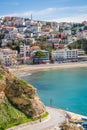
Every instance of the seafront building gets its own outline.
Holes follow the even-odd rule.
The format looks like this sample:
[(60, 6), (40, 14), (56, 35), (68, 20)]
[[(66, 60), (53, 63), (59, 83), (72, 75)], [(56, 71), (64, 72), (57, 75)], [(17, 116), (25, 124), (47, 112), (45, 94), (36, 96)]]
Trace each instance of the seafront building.
[(85, 54), (86, 53), (82, 50), (74, 49), (70, 50), (66, 48), (64, 49), (63, 49), (52, 51), (52, 59), (55, 61), (60, 61), (67, 60), (78, 59), (78, 56), (81, 56)]

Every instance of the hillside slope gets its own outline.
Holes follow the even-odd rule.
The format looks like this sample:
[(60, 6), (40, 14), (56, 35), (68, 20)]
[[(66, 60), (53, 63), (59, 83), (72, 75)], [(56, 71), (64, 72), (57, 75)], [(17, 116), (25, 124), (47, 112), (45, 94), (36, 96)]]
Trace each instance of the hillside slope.
[(20, 79), (19, 79), (13, 75), (7, 70), (0, 65), (0, 120), (1, 118), (0, 122), (0, 126), (6, 125), (6, 126), (12, 122), (13, 122), (14, 124), (16, 119), (16, 124), (18, 119), (18, 123), (19, 125), (20, 121), (19, 119), (24, 120), (26, 117), (26, 120), (28, 116), (29, 118), (40, 117), (38, 116), (43, 115), (46, 111), (45, 107), (38, 97), (36, 91), (36, 89), (31, 85)]

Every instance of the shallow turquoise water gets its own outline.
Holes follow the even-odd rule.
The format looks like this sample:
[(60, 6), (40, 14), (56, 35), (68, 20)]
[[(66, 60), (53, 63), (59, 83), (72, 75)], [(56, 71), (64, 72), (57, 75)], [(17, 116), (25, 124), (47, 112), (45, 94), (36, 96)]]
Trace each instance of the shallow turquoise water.
[[(26, 76), (22, 78), (24, 79), (36, 87), (39, 95), (41, 99), (44, 103), (46, 105), (50, 106), (51, 103), (53, 107), (61, 108), (66, 110), (80, 114), (86, 115), (87, 117), (87, 68), (80, 68), (76, 69), (71, 69), (55, 70), (51, 70), (39, 72), (35, 73), (30, 76)], [(51, 102), (49, 101), (52, 100)]]

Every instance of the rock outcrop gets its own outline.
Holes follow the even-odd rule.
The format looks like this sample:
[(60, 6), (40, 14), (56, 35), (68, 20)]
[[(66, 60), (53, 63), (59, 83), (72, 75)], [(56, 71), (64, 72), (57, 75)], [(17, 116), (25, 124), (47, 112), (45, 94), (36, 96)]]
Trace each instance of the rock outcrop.
[[(38, 117), (44, 114), (46, 111), (45, 107), (37, 95), (36, 90), (33, 86), (27, 83), (21, 79), (20, 79), (16, 77), (12, 74), (6, 69), (0, 65), (0, 106), (1, 108), (2, 104), (5, 105), (8, 101), (10, 105), (19, 111), (20, 111), (26, 115), (28, 116), (26, 117)], [(0, 112), (2, 109), (0, 108)], [(8, 109), (5, 110), (8, 111)], [(3, 108), (4, 110), (4, 107)]]
[(61, 130), (85, 130), (82, 128), (83, 127), (74, 123), (73, 124), (71, 123), (67, 123), (69, 124), (64, 124), (61, 126)]

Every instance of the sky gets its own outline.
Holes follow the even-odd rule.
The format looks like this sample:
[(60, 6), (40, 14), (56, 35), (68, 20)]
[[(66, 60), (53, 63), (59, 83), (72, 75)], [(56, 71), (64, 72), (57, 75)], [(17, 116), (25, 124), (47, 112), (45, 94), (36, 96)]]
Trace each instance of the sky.
[(87, 21), (87, 0), (0, 0), (0, 17), (5, 16), (18, 16), (26, 18), (31, 18), (31, 13), (33, 18), (35, 20), (37, 20), (51, 21), (64, 22), (78, 22)]

